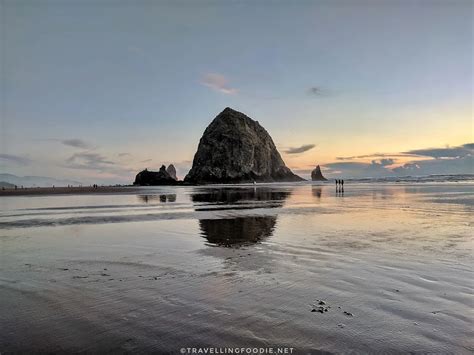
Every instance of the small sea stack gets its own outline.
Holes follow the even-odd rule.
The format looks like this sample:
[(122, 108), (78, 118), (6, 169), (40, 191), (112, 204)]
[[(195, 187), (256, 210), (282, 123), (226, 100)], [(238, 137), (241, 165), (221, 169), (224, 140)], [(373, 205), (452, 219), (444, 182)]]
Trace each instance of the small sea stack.
[(173, 164), (171, 164), (166, 168), (166, 172), (176, 181), (178, 181), (178, 179), (176, 173), (176, 169)]
[(154, 171), (150, 171), (146, 169), (138, 173), (135, 178), (134, 185), (145, 186), (170, 185), (174, 185), (178, 184), (175, 172), (173, 177), (168, 171), (164, 164), (163, 164), (158, 172)]
[(312, 181), (327, 181), (327, 179), (323, 176), (319, 165), (317, 165), (315, 169), (311, 172), (311, 177)]

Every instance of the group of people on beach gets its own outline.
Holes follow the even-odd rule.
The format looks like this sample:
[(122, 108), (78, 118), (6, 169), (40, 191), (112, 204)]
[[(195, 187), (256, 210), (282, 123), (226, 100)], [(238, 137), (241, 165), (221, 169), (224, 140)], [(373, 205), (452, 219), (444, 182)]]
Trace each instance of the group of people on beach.
[(335, 180), (336, 186), (336, 190), (342, 190), (343, 192), (344, 188), (344, 180), (338, 179)]

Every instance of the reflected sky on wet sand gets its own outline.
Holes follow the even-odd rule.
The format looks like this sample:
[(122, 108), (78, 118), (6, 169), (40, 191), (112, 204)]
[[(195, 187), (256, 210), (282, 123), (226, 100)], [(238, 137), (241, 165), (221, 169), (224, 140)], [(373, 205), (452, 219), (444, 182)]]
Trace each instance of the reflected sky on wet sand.
[[(472, 305), (472, 218), (474, 195), (472, 183), (418, 184), (349, 184), (339, 193), (332, 184), (272, 184), (259, 186), (147, 187), (131, 193), (108, 194), (5, 197), (1, 199), (0, 232), (2, 274), (0, 281), (1, 313), (5, 315), (0, 322), (1, 328), (6, 330), (0, 344), (8, 351), (41, 349), (45, 351), (86, 350), (92, 340), (101, 351), (177, 351), (181, 346), (287, 345), (291, 345), (302, 351), (358, 352), (468, 352), (472, 347), (472, 321), (467, 315)], [(310, 311), (322, 299), (329, 307), (325, 314)]]

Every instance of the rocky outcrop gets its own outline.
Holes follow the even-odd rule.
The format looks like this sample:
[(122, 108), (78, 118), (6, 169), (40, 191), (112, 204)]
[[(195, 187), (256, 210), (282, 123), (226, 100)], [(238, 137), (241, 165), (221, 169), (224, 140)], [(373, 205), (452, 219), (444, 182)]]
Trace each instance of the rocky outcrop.
[(158, 172), (150, 171), (146, 169), (142, 171), (137, 174), (135, 180), (134, 185), (146, 186), (165, 185), (174, 185), (178, 183), (167, 171), (165, 166), (163, 164)]
[(171, 164), (167, 167), (166, 172), (176, 181), (178, 181), (177, 175), (176, 174), (176, 170), (173, 164)]
[(199, 143), (198, 149), (194, 157), (192, 168), (185, 178), (184, 182), (196, 184), (217, 183), (266, 182), (289, 181), (300, 181), (305, 180), (293, 173), (284, 163), (272, 139), (266, 130), (257, 122), (243, 114), (230, 108), (226, 108), (214, 119), (206, 129)]
[(319, 165), (317, 165), (315, 169), (311, 172), (311, 177), (312, 181), (327, 181), (327, 179), (323, 176)]

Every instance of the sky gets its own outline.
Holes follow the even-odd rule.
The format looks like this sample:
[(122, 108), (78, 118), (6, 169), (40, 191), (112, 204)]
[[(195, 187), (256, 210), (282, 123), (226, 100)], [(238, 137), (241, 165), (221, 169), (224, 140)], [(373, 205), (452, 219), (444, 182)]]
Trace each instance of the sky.
[(287, 166), (306, 179), (317, 164), (328, 177), (372, 177), (441, 174), (474, 173), (474, 145), (472, 112), (473, 94), (473, 3), (469, 0), (354, 0), (272, 1), (44, 0), (0, 0), (0, 172), (21, 175), (51, 176), (89, 183), (131, 183), (138, 171), (172, 163), (177, 167), (178, 177), (183, 178), (189, 169), (203, 131), (216, 115), (228, 106), (240, 111), (261, 123), (271, 135)]

